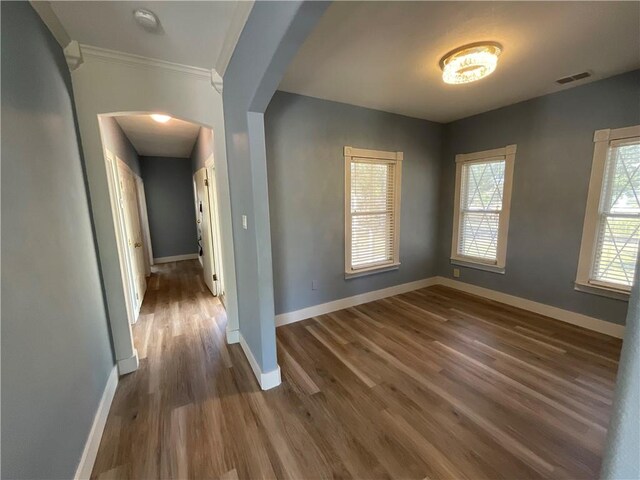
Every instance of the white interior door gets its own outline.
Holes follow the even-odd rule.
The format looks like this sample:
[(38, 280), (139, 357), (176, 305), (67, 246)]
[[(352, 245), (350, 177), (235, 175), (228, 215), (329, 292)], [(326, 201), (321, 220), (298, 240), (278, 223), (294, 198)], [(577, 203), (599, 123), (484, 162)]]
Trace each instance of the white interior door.
[(224, 295), (224, 277), (222, 257), (222, 246), (220, 220), (218, 202), (217, 182), (214, 165), (206, 167), (207, 177), (207, 187), (212, 240), (215, 279), (217, 295)]
[(146, 202), (146, 197), (144, 189), (144, 184), (141, 178), (137, 176), (135, 176), (137, 198), (138, 200), (138, 210), (141, 228), (143, 243), (145, 273), (146, 277), (150, 276), (151, 270), (151, 265), (153, 265), (153, 256), (150, 236), (150, 232)]
[(109, 193), (114, 224), (114, 229), (118, 250), (118, 256), (121, 269), (123, 288), (125, 296), (128, 319), (130, 323), (134, 323), (137, 316), (136, 310), (135, 287), (131, 267), (130, 254), (127, 243), (125, 223), (122, 206), (122, 198), (120, 190), (120, 184), (116, 156), (105, 148), (105, 160)]
[(218, 294), (214, 280), (215, 272), (215, 263), (213, 252), (210, 216), (207, 188), (207, 176), (206, 169), (203, 168), (197, 171), (194, 176), (196, 191), (196, 215), (198, 227), (198, 235), (203, 254), (202, 257), (202, 263), (204, 271), (204, 277), (205, 283), (214, 295)]
[(130, 253), (131, 267), (135, 289), (136, 307), (136, 315), (139, 310), (146, 291), (146, 275), (141, 222), (139, 216), (139, 207), (137, 193), (136, 182), (133, 174), (127, 166), (121, 161), (118, 162), (118, 171), (120, 182), (120, 187), (122, 198), (122, 207), (124, 215), (127, 238), (127, 245)]

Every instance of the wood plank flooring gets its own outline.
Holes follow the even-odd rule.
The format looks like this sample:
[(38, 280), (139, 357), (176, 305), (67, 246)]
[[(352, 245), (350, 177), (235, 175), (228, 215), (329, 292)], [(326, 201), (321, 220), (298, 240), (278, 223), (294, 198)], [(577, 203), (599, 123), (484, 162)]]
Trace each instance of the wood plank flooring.
[(277, 328), (278, 357), (283, 379), (281, 387), (262, 393), (239, 345), (225, 345), (225, 313), (218, 300), (206, 291), (197, 260), (161, 265), (151, 278), (139, 321), (134, 327), (135, 344), (141, 359), (140, 369), (120, 380), (94, 467), (93, 478), (257, 479), (262, 478), (308, 479), (312, 478), (519, 479), (532, 478), (589, 479), (598, 477), (611, 404), (621, 341), (541, 316), (442, 287), (427, 288)]

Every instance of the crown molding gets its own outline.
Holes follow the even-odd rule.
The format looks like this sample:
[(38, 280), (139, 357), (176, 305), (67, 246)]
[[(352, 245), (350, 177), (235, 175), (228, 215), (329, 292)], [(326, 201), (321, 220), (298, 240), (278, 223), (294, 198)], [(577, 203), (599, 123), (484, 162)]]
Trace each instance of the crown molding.
[(214, 68), (211, 71), (211, 81), (212, 85), (218, 93), (222, 95), (223, 91), (223, 79)]
[(203, 68), (190, 66), (142, 56), (92, 46), (84, 44), (80, 44), (80, 52), (85, 62), (90, 61), (94, 61), (124, 65), (136, 68), (169, 70), (177, 73), (189, 75), (209, 81), (213, 84), (212, 77), (212, 71)]
[(77, 41), (71, 41), (63, 50), (64, 54), (69, 70), (73, 72), (75, 70), (81, 65), (84, 61), (81, 48)]
[(243, 29), (254, 4), (254, 0), (240, 1), (236, 2), (235, 9), (224, 39), (222, 47), (215, 65), (215, 69), (223, 78), (231, 58)]
[(50, 1), (37, 0), (39, 1), (31, 0), (29, 2), (59, 44), (63, 49), (67, 47), (71, 41), (71, 39), (68, 33), (53, 10)]

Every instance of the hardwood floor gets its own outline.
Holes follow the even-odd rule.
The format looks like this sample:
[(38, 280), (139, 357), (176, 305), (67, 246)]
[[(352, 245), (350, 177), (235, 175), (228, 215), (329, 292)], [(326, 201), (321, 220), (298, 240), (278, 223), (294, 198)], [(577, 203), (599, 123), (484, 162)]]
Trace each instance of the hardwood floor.
[(347, 478), (512, 479), (537, 478), (582, 479), (597, 478), (610, 411), (621, 341), (531, 313), (441, 287), (431, 287), (322, 316), (277, 329), (278, 357), (284, 381), (280, 387), (262, 393), (239, 346), (224, 344), (225, 313), (218, 300), (206, 291), (197, 260), (163, 265), (152, 276), (139, 320), (134, 327), (135, 344), (141, 359), (140, 369), (120, 380), (93, 471), (93, 477), (146, 479), (159, 478)]

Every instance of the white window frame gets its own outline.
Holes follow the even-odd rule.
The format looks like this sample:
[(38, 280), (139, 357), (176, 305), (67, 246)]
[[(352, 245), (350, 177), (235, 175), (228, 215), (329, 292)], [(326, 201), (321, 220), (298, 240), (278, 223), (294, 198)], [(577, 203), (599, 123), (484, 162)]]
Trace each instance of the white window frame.
[[(398, 269), (400, 264), (399, 255), (400, 239), (401, 185), (403, 152), (394, 152), (363, 149), (345, 146), (344, 150), (345, 166), (345, 278), (351, 278)], [(351, 254), (352, 226), (351, 203), (351, 166), (353, 158), (376, 160), (386, 163), (394, 163), (396, 167), (395, 171), (394, 210), (394, 248), (392, 261), (363, 268), (353, 268)]]
[(582, 235), (582, 239), (575, 285), (576, 290), (625, 300), (629, 299), (630, 288), (620, 287), (591, 279), (596, 253), (599, 218), (599, 208), (603, 191), (603, 184), (608, 153), (611, 142), (640, 136), (640, 125), (614, 129), (604, 129), (595, 131), (593, 139), (594, 145), (594, 152)]
[[(501, 148), (466, 154), (456, 154), (456, 174), (451, 255), (450, 259), (452, 264), (464, 266), (501, 274), (505, 273), (508, 232), (513, 181), (513, 172), (517, 145), (513, 144)], [(502, 207), (499, 218), (496, 261), (488, 261), (479, 258), (462, 255), (458, 253), (461, 212), (460, 206), (461, 198), (462, 169), (464, 164), (486, 162), (492, 160), (505, 160), (505, 174), (503, 190)]]

